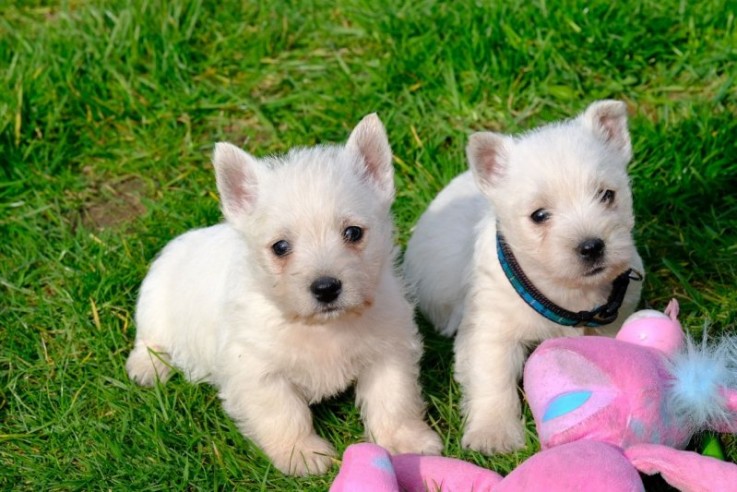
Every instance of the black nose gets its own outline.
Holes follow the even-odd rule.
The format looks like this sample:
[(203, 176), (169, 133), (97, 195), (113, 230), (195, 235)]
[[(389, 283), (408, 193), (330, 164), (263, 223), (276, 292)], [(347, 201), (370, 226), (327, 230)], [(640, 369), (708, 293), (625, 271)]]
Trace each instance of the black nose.
[(319, 302), (327, 304), (337, 299), (341, 292), (342, 284), (340, 280), (332, 277), (323, 276), (318, 278), (311, 284), (310, 289), (314, 296)]
[(593, 262), (601, 258), (604, 252), (605, 246), (604, 241), (599, 238), (591, 238), (585, 240), (578, 245), (578, 252), (582, 259), (589, 262)]

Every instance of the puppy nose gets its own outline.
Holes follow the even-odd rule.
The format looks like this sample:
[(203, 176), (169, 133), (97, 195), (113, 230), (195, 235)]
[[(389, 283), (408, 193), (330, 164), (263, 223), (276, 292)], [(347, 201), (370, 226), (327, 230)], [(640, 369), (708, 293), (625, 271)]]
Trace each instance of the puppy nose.
[(605, 248), (605, 244), (603, 240), (599, 238), (591, 238), (585, 240), (578, 245), (578, 252), (583, 260), (591, 262), (598, 260), (602, 255)]
[(338, 298), (342, 288), (342, 284), (340, 280), (332, 277), (324, 276), (318, 278), (311, 284), (310, 289), (316, 299), (322, 303), (329, 303)]

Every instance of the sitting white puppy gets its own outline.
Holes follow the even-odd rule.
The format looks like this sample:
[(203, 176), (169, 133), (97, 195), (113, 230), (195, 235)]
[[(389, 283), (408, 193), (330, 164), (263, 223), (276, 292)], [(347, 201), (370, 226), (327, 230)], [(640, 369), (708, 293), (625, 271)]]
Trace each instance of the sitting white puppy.
[(625, 104), (617, 101), (597, 101), (576, 119), (547, 125), (517, 137), (485, 132), (472, 135), (466, 150), (471, 170), (454, 179), (434, 200), (418, 222), (405, 254), (405, 273), (416, 294), (421, 310), (442, 334), (455, 334), (455, 375), (463, 390), (462, 409), (466, 418), (463, 446), (485, 453), (513, 451), (525, 445), (517, 386), (527, 346), (548, 337), (580, 334), (582, 326), (614, 333), (636, 306), (641, 292), (641, 282), (628, 283), (631, 278), (642, 280), (642, 264), (631, 235), (634, 223), (627, 167), (632, 155)]
[(395, 272), (395, 250), (390, 209), (394, 196), (392, 155), (384, 128), (377, 115), (368, 115), (356, 126), (345, 146), (323, 146), (292, 150), (284, 157), (257, 159), (229, 143), (216, 144), (213, 160), (226, 223), (188, 232), (169, 243), (153, 264), (142, 285), (136, 313), (137, 333), (135, 347), (126, 363), (130, 377), (144, 386), (167, 378), (171, 365), (180, 368), (191, 381), (207, 381), (218, 386), (225, 410), (235, 420), (243, 434), (253, 439), (283, 472), (300, 475), (325, 472), (332, 462), (334, 448), (314, 432), (309, 405), (339, 392), (356, 381), (356, 397), (370, 439), (396, 453), (440, 453), (442, 446), (439, 438), (423, 420), (424, 405), (417, 382), (422, 345), (402, 283)]

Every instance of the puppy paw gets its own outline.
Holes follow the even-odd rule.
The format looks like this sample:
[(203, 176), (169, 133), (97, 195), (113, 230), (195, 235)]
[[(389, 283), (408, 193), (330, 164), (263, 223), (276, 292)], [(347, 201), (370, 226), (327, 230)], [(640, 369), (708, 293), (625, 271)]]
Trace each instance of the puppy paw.
[(443, 448), (443, 444), (439, 436), (424, 422), (419, 422), (405, 425), (386, 435), (385, 439), (376, 439), (377, 443), (388, 450), (392, 454), (403, 454), (408, 453), (430, 455), (437, 455), (441, 454)]
[(516, 451), (525, 447), (525, 443), (524, 428), (520, 422), (512, 421), (501, 427), (497, 426), (495, 427), (467, 428), (463, 435), (462, 442), (463, 447), (469, 449), (488, 455), (499, 453), (506, 453)]
[(149, 349), (146, 345), (137, 345), (131, 353), (126, 363), (126, 369), (130, 379), (142, 386), (153, 386), (157, 379), (164, 383), (168, 378), (171, 371), (167, 354), (158, 351), (154, 348)]
[(273, 453), (268, 453), (274, 464), (279, 470), (286, 474), (299, 476), (316, 475), (325, 473), (333, 463), (336, 452), (332, 445), (315, 434), (312, 434), (298, 441), (291, 447), (281, 452)]

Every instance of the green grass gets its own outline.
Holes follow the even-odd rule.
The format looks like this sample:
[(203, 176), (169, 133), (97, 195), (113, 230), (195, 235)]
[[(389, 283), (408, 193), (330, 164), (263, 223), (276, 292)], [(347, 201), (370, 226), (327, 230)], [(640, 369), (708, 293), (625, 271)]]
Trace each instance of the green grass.
[[(134, 337), (132, 318), (137, 288), (156, 252), (175, 234), (221, 220), (208, 156), (216, 140), (231, 140), (258, 155), (281, 152), (291, 146), (343, 140), (362, 115), (377, 110), (387, 127), (396, 157), (398, 196), (394, 209), (402, 246), (419, 214), (449, 179), (466, 167), (463, 150), (467, 134), (480, 128), (514, 132), (579, 112), (595, 98), (623, 98), (630, 107), (635, 159), (631, 168), (638, 222), (636, 232), (648, 273), (642, 304), (662, 308), (673, 295), (681, 301), (684, 325), (697, 335), (707, 326), (711, 333), (737, 332), (737, 38), (734, 3), (727, 0), (615, 2), (574, 0), (521, 2), (352, 1), (255, 2), (71, 1), (62, 3), (0, 1), (0, 488), (25, 490), (162, 489), (326, 490), (338, 467), (325, 477), (295, 479), (282, 476), (224, 415), (213, 387), (190, 385), (177, 376), (164, 387), (141, 389), (128, 382), (123, 366)], [(532, 425), (527, 451), (491, 459), (460, 449), (459, 389), (452, 380), (451, 343), (431, 333), (423, 323), (426, 340), (423, 381), (432, 423), (446, 441), (446, 453), (507, 472), (536, 450)], [(362, 428), (349, 393), (315, 407), (317, 429), (342, 449), (361, 439)], [(729, 460), (737, 461), (737, 440), (723, 435)]]

